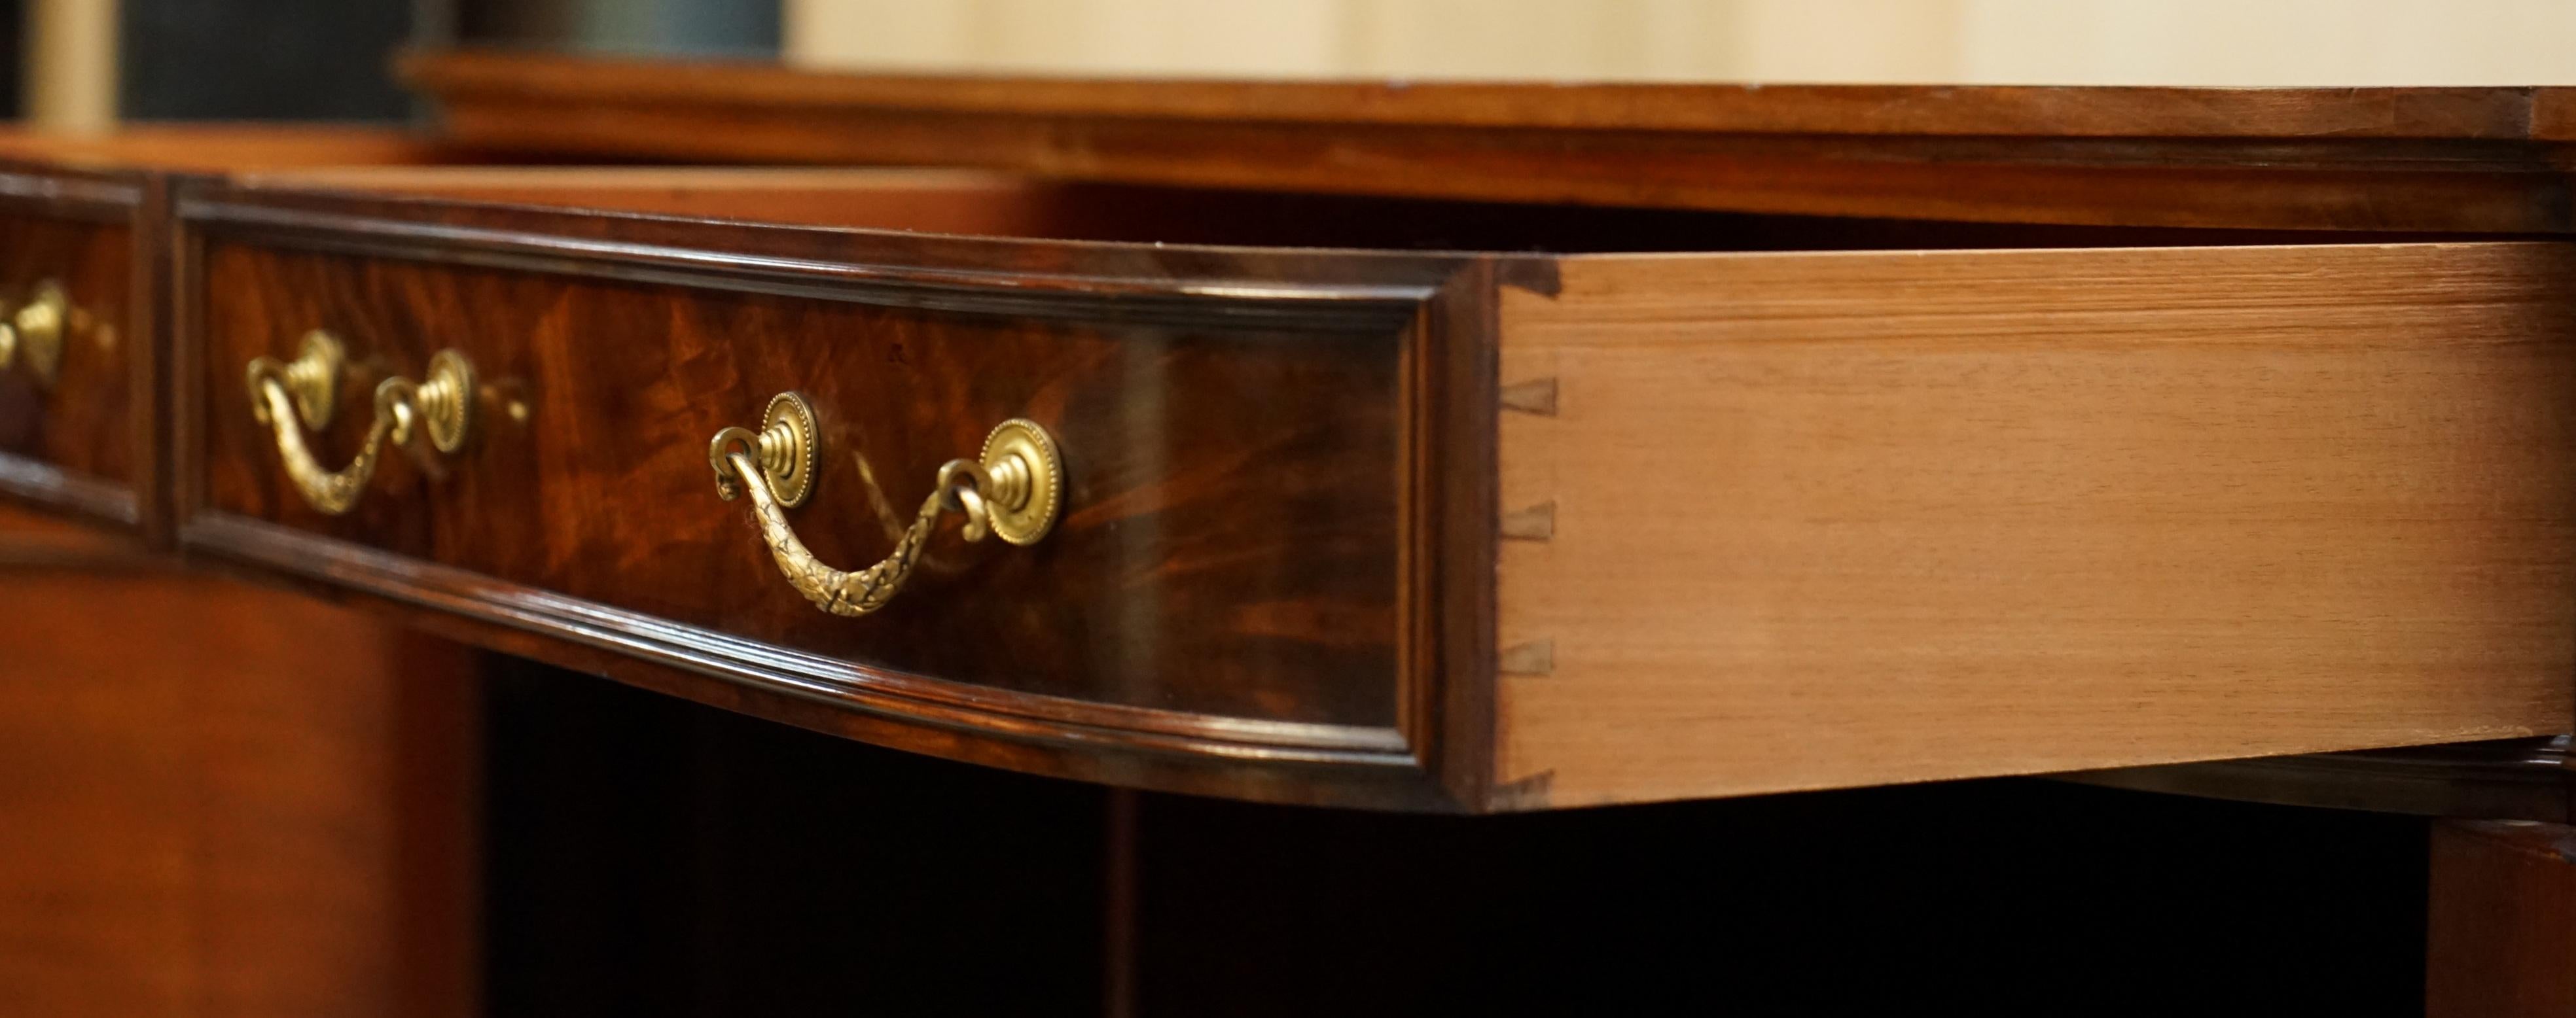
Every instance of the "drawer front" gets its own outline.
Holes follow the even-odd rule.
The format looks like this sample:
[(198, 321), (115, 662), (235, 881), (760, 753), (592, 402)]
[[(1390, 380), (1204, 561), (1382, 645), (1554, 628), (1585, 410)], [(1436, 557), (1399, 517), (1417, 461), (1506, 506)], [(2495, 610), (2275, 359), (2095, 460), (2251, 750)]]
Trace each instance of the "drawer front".
[(0, 322), (8, 325), (0, 340), (0, 491), (62, 511), (125, 525), (141, 523), (143, 502), (136, 493), (150, 487), (152, 454), (147, 443), (151, 406), (143, 376), (153, 344), (146, 299), (138, 299), (136, 268), (146, 253), (136, 231), (142, 192), (140, 183), (0, 172)]
[[(185, 203), (182, 343), (194, 352), (189, 543), (745, 685), (931, 725), (943, 753), (960, 731), (1015, 741), (1402, 771), (1415, 766), (1403, 732), (1411, 456), (1405, 433), (1422, 288), (1279, 283), (1271, 296), (1192, 292), (1172, 279), (1208, 267), (1124, 265), (1072, 274), (1063, 248), (954, 241), (784, 257), (741, 250), (777, 239), (755, 229), (698, 224), (691, 247), (577, 235), (580, 228), (683, 229), (614, 219), (419, 223), (422, 206), (273, 208), (234, 199)], [(849, 571), (887, 557), (948, 460), (972, 456), (996, 423), (1025, 417), (1053, 435), (1065, 467), (1061, 518), (1037, 543), (967, 542), (953, 513), (938, 519), (902, 592), (864, 618), (827, 615), (789, 585), (745, 504), (720, 498), (707, 450), (719, 430), (756, 425), (773, 394), (795, 391), (811, 406), (820, 438), (811, 495), (781, 516), (817, 559)], [(320, 466), (349, 464), (365, 445), (375, 388), (387, 377), (421, 378), (438, 350), (461, 352), (477, 376), (472, 440), (453, 454), (385, 455), (344, 514), (322, 512), (284, 467), (278, 434), (255, 418), (244, 370), (256, 357), (292, 358), (316, 328), (335, 336), (346, 353), (331, 421), (299, 430)]]

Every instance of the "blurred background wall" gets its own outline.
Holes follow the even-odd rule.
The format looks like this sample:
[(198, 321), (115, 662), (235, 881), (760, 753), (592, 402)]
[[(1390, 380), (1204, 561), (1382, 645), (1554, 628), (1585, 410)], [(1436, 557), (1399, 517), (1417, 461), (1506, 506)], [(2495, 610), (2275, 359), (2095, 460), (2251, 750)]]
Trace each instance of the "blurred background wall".
[(1969, 83), (2308, 85), (2576, 83), (2576, 0), (784, 0), (783, 42), (790, 60), (823, 66), (1157, 74)]
[(388, 56), (400, 46), (454, 43), (551, 49), (774, 58), (780, 43), (780, 0), (0, 0), (0, 110), (46, 130), (102, 130), (121, 120), (395, 121), (413, 115), (413, 103), (387, 75)]
[(402, 120), (414, 110), (383, 73), (385, 55), (397, 46), (453, 42), (571, 50), (785, 60), (814, 67), (924, 71), (1236, 76), (2228, 85), (2576, 84), (2576, 0), (0, 0), (0, 109), (51, 129), (98, 130), (120, 119)]

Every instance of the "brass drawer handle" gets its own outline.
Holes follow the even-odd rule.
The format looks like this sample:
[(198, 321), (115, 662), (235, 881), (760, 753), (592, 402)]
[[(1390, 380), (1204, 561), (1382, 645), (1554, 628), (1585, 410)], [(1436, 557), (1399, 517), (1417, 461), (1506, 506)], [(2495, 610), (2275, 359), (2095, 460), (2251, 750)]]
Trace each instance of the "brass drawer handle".
[(47, 280), (37, 284), (29, 301), (0, 322), (0, 371), (10, 368), (22, 352), (28, 368), (41, 388), (50, 389), (57, 381), (66, 330), (78, 315), (62, 285), (58, 281)]
[(345, 359), (344, 347), (328, 333), (317, 329), (305, 335), (298, 358), (287, 363), (263, 355), (250, 361), (245, 375), (254, 419), (273, 428), (285, 471), (309, 504), (327, 515), (344, 515), (356, 505), (382, 454), (387, 439), (419, 455), (417, 440), (424, 432), (437, 452), (452, 454), (464, 446), (472, 433), (475, 384), (472, 364), (461, 352), (446, 348), (433, 356), (426, 381), (389, 377), (375, 389), (375, 415), (361, 450), (349, 465), (336, 471), (326, 470), (316, 460), (297, 422), (316, 429), (326, 427), (332, 418)]
[(853, 573), (837, 570), (818, 560), (795, 534), (784, 513), (810, 496), (821, 442), (809, 403), (792, 391), (772, 397), (759, 432), (739, 427), (722, 428), (710, 442), (709, 457), (720, 496), (729, 501), (747, 491), (761, 532), (777, 565), (790, 584), (823, 611), (846, 617), (862, 616), (883, 607), (902, 589), (943, 512), (953, 510), (966, 517), (962, 535), (971, 543), (991, 533), (1014, 545), (1031, 545), (1048, 534), (1059, 513), (1063, 497), (1063, 469), (1055, 441), (1042, 427), (1026, 419), (1007, 419), (988, 435), (979, 460), (951, 460), (939, 469), (934, 488), (886, 559)]

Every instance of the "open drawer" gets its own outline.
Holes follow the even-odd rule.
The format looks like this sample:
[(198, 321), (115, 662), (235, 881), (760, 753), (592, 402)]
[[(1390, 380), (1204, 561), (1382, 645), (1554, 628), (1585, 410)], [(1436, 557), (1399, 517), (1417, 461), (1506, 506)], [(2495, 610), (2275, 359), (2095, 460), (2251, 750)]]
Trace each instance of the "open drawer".
[(1031, 184), (981, 175), (847, 171), (403, 170), (270, 175), (184, 185), (174, 197), (176, 487), (185, 547), (414, 606), (445, 631), (794, 723), (945, 756), (1073, 777), (1274, 800), (1473, 810), (1558, 807), (2528, 735), (2568, 728), (2576, 645), (2576, 249), (2542, 242), (2177, 246), (2209, 236), (1529, 209)]

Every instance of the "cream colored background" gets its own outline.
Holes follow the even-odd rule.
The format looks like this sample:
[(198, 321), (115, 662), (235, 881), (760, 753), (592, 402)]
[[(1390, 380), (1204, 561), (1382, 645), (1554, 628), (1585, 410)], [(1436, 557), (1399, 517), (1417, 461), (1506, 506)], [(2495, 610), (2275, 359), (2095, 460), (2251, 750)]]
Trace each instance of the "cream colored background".
[(23, 8), (26, 58), (22, 70), (26, 115), (30, 123), (54, 130), (99, 131), (112, 126), (117, 117), (116, 45), (118, 4), (113, 0), (34, 0)]
[(786, 50), (791, 62), (828, 67), (1174, 75), (1992, 83), (2282, 85), (2469, 84), (2576, 84), (2576, 0), (785, 0)]

